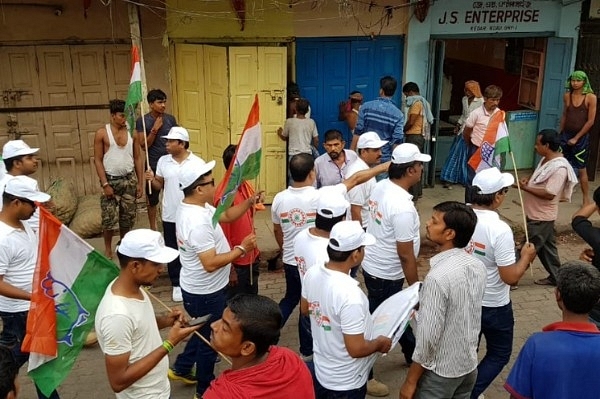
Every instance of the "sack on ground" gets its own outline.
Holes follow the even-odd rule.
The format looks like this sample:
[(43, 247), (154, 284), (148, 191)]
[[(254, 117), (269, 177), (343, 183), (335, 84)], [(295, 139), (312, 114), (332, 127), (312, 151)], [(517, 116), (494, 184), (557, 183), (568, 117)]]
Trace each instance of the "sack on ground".
[(60, 177), (51, 182), (50, 186), (46, 192), (51, 196), (51, 200), (54, 206), (51, 210), (53, 213), (63, 224), (68, 225), (73, 218), (77, 210), (78, 201), (75, 189), (73, 184), (70, 180), (66, 180)]
[(95, 195), (88, 195), (79, 198), (79, 203), (75, 214), (69, 226), (71, 230), (83, 238), (89, 238), (94, 237), (102, 233), (100, 197), (96, 193)]

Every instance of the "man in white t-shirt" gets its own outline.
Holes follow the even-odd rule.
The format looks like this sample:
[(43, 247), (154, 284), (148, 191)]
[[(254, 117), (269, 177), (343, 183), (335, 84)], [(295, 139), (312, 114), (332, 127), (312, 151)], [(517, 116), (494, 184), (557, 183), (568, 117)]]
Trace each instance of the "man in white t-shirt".
[[(19, 368), (28, 360), (29, 354), (21, 351), (21, 344), (25, 336), (27, 319), (30, 304), (34, 271), (36, 266), (38, 247), (38, 237), (26, 221), (33, 215), (36, 208), (34, 201), (45, 202), (49, 200), (51, 196), (38, 191), (36, 181), (26, 176), (9, 176), (3, 188), (2, 199), (3, 206), (0, 212), (0, 316), (3, 326), (0, 335), (0, 345), (10, 348)], [(50, 397), (57, 398), (58, 394), (54, 391)]]
[(477, 399), (499, 374), (510, 359), (513, 343), (514, 318), (510, 296), (510, 285), (516, 285), (536, 256), (535, 245), (527, 243), (522, 247), (520, 259), (516, 262), (514, 238), (510, 225), (501, 220), (496, 211), (504, 201), (508, 190), (515, 181), (511, 173), (501, 173), (496, 167), (478, 171), (473, 181), (471, 197), (472, 207), (477, 217), (477, 222), (475, 231), (466, 250), (483, 262), (487, 271), (487, 282), (482, 303), (481, 332), (486, 342), (486, 354), (479, 364), (476, 382), (470, 398)]
[(286, 292), (279, 304), (282, 314), (282, 321), (284, 325), (300, 300), (301, 290), (300, 276), (293, 251), (294, 240), (299, 232), (314, 225), (316, 215), (317, 203), (320, 193), (338, 193), (345, 196), (348, 190), (378, 174), (387, 171), (388, 163), (380, 165), (367, 171), (362, 171), (334, 186), (329, 186), (319, 190), (315, 189), (313, 185), (316, 175), (313, 157), (308, 154), (301, 153), (293, 156), (288, 164), (292, 181), (292, 185), (275, 196), (271, 209), (271, 213), (275, 238), (282, 252), (286, 282)]
[[(431, 161), (430, 155), (420, 153), (416, 144), (404, 143), (395, 148), (392, 154), (392, 161), (388, 172), (389, 178), (378, 182), (372, 192), (369, 202), (370, 213), (367, 231), (375, 236), (377, 244), (366, 249), (362, 266), (365, 283), (368, 293), (370, 311), (373, 312), (382, 302), (402, 289), (405, 278), (409, 286), (418, 281), (416, 258), (420, 249), (420, 219), (408, 189), (420, 181), (425, 162)], [(408, 328), (399, 340), (406, 360), (409, 365), (415, 345), (412, 330)]]
[(375, 238), (364, 231), (357, 221), (341, 221), (332, 228), (327, 249), (329, 260), (323, 267), (311, 267), (305, 277), (302, 292), (301, 310), (303, 314), (310, 315), (311, 325), (314, 342), (315, 388), (317, 398), (326, 398), (344, 394), (349, 398), (365, 398), (367, 391), (367, 382), (369, 371), (368, 357), (376, 352), (387, 353), (391, 347), (391, 338), (379, 336), (373, 340), (368, 340), (365, 335), (372, 324), (367, 298), (360, 288), (358, 282), (349, 275), (350, 269), (360, 263), (364, 255), (364, 248), (375, 243)]
[[(134, 399), (149, 398), (166, 399), (170, 398), (170, 386), (167, 375), (169, 361), (167, 355), (175, 346), (200, 326), (186, 327), (184, 318), (180, 310), (174, 309), (168, 315), (156, 317), (148, 294), (141, 287), (151, 285), (158, 277), (166, 264), (178, 256), (178, 251), (165, 246), (161, 233), (147, 229), (138, 229), (127, 232), (116, 250), (121, 270), (119, 275), (107, 288), (97, 310), (95, 324), (99, 344), (105, 356), (106, 371), (110, 385), (118, 399)], [(171, 327), (166, 340), (162, 340), (159, 329)]]
[[(22, 140), (10, 140), (3, 146), (2, 157), (6, 172), (0, 179), (0, 195), (7, 180), (15, 176), (30, 176), (36, 172), (38, 168), (37, 154), (40, 148), (32, 148)], [(25, 221), (37, 235), (39, 227), (39, 212), (37, 208), (32, 217)], [(0, 201), (0, 209), (3, 208)]]
[[(256, 248), (256, 235), (250, 234), (243, 239), (241, 244), (231, 249), (219, 223), (213, 224), (215, 209), (212, 205), (215, 191), (212, 171), (216, 161), (205, 162), (201, 160), (193, 160), (182, 165), (178, 174), (179, 185), (184, 195), (176, 214), (176, 231), (179, 248), (181, 266), (180, 283), (185, 309), (191, 317), (198, 317), (210, 314), (210, 319), (199, 331), (206, 339), (210, 339), (210, 324), (219, 319), (225, 308), (227, 287), (229, 280), (231, 262)], [(215, 352), (194, 334), (188, 342), (185, 348), (169, 371), (169, 377), (174, 380), (180, 380), (187, 384), (196, 384), (196, 395), (200, 399), (214, 377)], [(242, 216), (246, 212), (263, 196), (260, 192), (245, 201), (226, 210), (219, 218), (219, 222), (231, 222)], [(192, 367), (196, 365), (196, 375), (192, 375)]]
[[(389, 142), (381, 139), (376, 132), (366, 132), (359, 136), (357, 144), (357, 150), (359, 158), (348, 167), (347, 172), (347, 178), (359, 171), (368, 169), (379, 164), (381, 159), (381, 148)], [(369, 210), (368, 201), (377, 181), (374, 177), (348, 191), (348, 195), (351, 206), (351, 219), (359, 221), (364, 229), (367, 228), (369, 217)]]
[[(164, 189), (162, 200), (162, 223), (164, 239), (167, 246), (174, 249), (178, 249), (176, 236), (175, 223), (176, 212), (179, 204), (183, 198), (183, 194), (179, 187), (178, 174), (181, 167), (184, 163), (201, 159), (192, 153), (189, 149), (189, 136), (188, 132), (185, 128), (177, 126), (171, 128), (168, 134), (161, 138), (166, 139), (166, 149), (168, 154), (159, 158), (156, 169), (156, 174), (149, 168), (145, 173), (145, 179), (151, 182), (152, 190), (159, 191)], [(179, 280), (181, 265), (178, 257), (168, 264), (169, 277), (173, 288), (172, 296), (173, 302), (181, 302), (182, 298), (181, 289), (179, 285)]]
[[(326, 251), (330, 232), (333, 226), (339, 222), (345, 219), (350, 204), (341, 193), (334, 192), (333, 190), (326, 190), (333, 192), (329, 192), (325, 195), (320, 195), (317, 207), (317, 213), (314, 226), (300, 231), (294, 240), (293, 252), (301, 280), (303, 279), (309, 268), (321, 266), (328, 261), (327, 250)], [(298, 325), (300, 345), (300, 353), (306, 362), (312, 360), (313, 348), (310, 326), (310, 319), (306, 316), (301, 315)]]

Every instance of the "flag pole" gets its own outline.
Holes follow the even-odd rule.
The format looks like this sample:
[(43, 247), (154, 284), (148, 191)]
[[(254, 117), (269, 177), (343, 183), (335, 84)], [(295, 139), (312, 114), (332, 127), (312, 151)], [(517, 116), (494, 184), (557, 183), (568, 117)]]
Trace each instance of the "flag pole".
[[(228, 358), (222, 353), (216, 349), (214, 347), (208, 340), (197, 331), (194, 331), (195, 334), (212, 349), (219, 354), (220, 357), (226, 361), (229, 365), (233, 365), (230, 359)], [(172, 309), (156, 296), (146, 287), (146, 291), (151, 298), (152, 298), (158, 303), (162, 306), (168, 311), (171, 313)]]
[[(146, 168), (144, 172), (150, 169), (149, 158), (148, 146), (147, 141), (146, 126), (145, 119), (145, 115), (143, 107), (144, 100), (143, 99), (140, 103), (140, 111), (143, 130), (144, 143), (145, 153)], [(148, 193), (152, 195), (152, 189), (150, 180), (147, 181), (148, 187)], [(142, 59), (140, 54), (140, 64), (142, 63)], [(144, 83), (142, 83), (142, 87), (144, 87)]]
[[(527, 225), (526, 216), (524, 208), (524, 205), (519, 178), (516, 164), (513, 152), (512, 153), (512, 149), (509, 153), (513, 164), (513, 168), (515, 175), (515, 179), (517, 186), (519, 198), (522, 214), (526, 243), (529, 243), (529, 238)], [(530, 271), (532, 278), (533, 276), (533, 267), (529, 267)]]

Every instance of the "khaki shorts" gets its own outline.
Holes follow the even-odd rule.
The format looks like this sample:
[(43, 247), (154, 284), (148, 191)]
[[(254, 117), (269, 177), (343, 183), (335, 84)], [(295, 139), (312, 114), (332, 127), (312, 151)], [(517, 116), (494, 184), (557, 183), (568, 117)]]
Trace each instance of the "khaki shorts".
[(111, 176), (107, 176), (108, 182), (112, 188), (114, 193), (114, 197), (109, 199), (102, 195), (100, 201), (101, 208), (102, 230), (114, 230), (118, 229), (122, 230), (127, 229), (131, 229), (134, 225), (136, 217), (136, 198), (137, 180), (133, 172), (127, 175), (119, 177)]

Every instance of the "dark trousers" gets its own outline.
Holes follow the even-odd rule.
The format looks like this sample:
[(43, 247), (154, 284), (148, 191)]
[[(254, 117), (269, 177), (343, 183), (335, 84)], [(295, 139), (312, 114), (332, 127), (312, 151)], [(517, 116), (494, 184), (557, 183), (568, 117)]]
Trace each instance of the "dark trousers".
[[(173, 369), (179, 374), (186, 374), (190, 373), (195, 363), (196, 367), (196, 377), (197, 381), (196, 390), (198, 397), (201, 397), (214, 379), (214, 366), (217, 355), (215, 351), (201, 340), (196, 334), (192, 334), (182, 353), (176, 359)], [(211, 333), (211, 323), (220, 319), (225, 308), (226, 302), (226, 287), (216, 292), (210, 294), (202, 295), (192, 294), (182, 290), (183, 301), (185, 309), (191, 317), (199, 317), (207, 314), (211, 314), (210, 319), (197, 331), (209, 341)]]
[[(300, 301), (301, 293), (301, 278), (297, 266), (295, 265), (284, 264), (284, 268), (286, 281), (286, 291), (284, 297), (278, 304), (282, 314), (282, 326), (284, 326), (293, 311)], [(308, 316), (302, 316), (300, 313), (298, 323), (298, 330), (300, 345), (300, 351), (302, 355), (309, 356), (313, 354), (313, 342), (311, 333), (310, 320)]]
[(315, 389), (316, 399), (363, 399), (366, 397), (367, 389), (366, 384), (359, 388), (351, 390), (343, 391), (335, 391), (324, 388), (315, 378), (314, 383)]
[[(0, 312), (0, 318), (2, 319), (3, 329), (0, 335), (0, 345), (5, 346), (10, 349), (19, 368), (29, 360), (29, 353), (22, 352), (21, 348), (26, 332), (26, 328), (28, 311), (11, 313), (7, 312)], [(36, 387), (37, 394), (39, 399), (59, 399), (58, 391), (53, 391), (48, 398)]]
[(483, 334), (486, 342), (486, 354), (479, 364), (476, 382), (471, 395), (471, 399), (477, 399), (488, 387), (499, 374), (509, 361), (512, 352), (514, 321), (512, 303), (499, 307), (482, 307), (482, 313), (480, 339)]
[[(228, 300), (234, 297), (235, 295), (244, 293), (247, 294), (258, 294), (259, 263), (259, 259), (256, 259), (252, 265), (232, 265), (237, 275), (238, 283), (234, 286), (228, 286), (227, 291), (227, 298)], [(250, 281), (250, 272), (252, 266), (252, 283)]]
[[(420, 152), (424, 152), (424, 146), (425, 140), (422, 134), (405, 134), (404, 139), (405, 143), (410, 143), (414, 144), (418, 147)], [(420, 181), (411, 187), (410, 186), (409, 192), (413, 197), (414, 201), (422, 196), (422, 178)]]
[[(178, 250), (177, 240), (176, 235), (176, 227), (175, 223), (171, 222), (162, 221), (164, 239), (165, 241), (165, 245), (171, 248)], [(173, 287), (178, 287), (180, 284), (179, 280), (180, 278), (181, 264), (178, 256), (176, 259), (168, 263), (168, 272), (171, 283)]]
[[(388, 280), (382, 279), (372, 276), (363, 270), (364, 279), (368, 294), (369, 306), (369, 310), (372, 314), (378, 306), (388, 298), (402, 290), (404, 279), (396, 280)], [(406, 362), (411, 364), (412, 360), (412, 356), (415, 348), (415, 337), (409, 324), (399, 340)]]
[(529, 234), (529, 241), (535, 246), (539, 260), (549, 274), (549, 278), (552, 282), (556, 283), (556, 274), (561, 264), (556, 245), (554, 225), (554, 221), (536, 221), (527, 219), (527, 226)]
[[(467, 181), (465, 185), (465, 203), (472, 203), (471, 197), (472, 198), (471, 192), (472, 188), (472, 183), (476, 173), (474, 169), (468, 164), (467, 165)], [(470, 159), (475, 153), (479, 147), (478, 147), (471, 143), (469, 143), (468, 152), (467, 163)]]
[(463, 376), (455, 378), (447, 378), (440, 376), (429, 370), (425, 371), (419, 380), (415, 394), (414, 399), (433, 399), (431, 398), (465, 399), (469, 398), (476, 379), (477, 369)]

